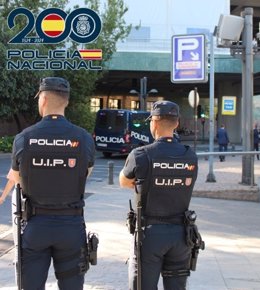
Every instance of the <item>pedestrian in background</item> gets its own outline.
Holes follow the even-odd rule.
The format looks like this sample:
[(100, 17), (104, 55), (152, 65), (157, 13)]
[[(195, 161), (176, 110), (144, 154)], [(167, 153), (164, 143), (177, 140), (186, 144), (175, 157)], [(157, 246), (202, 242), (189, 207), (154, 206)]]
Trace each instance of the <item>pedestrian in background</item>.
[(65, 110), (69, 102), (70, 85), (65, 79), (56, 77), (49, 77), (41, 79), (38, 95), (38, 110), (43, 120), (27, 128), (17, 135), (14, 140), (12, 158), (12, 170), (15, 182), (21, 185), (23, 197), (26, 201), (25, 213), (26, 219), (21, 236), (22, 248), (22, 290), (44, 290), (49, 268), (52, 260), (55, 271), (55, 275), (58, 282), (58, 290), (83, 290), (84, 276), (88, 268), (86, 241), (86, 232), (83, 212), (84, 202), (85, 182), (93, 167), (94, 161), (94, 144), (92, 136), (84, 129), (77, 126), (68, 121), (64, 116)]
[[(197, 157), (191, 148), (180, 143), (173, 136), (173, 132), (178, 125), (179, 111), (179, 106), (173, 102), (167, 101), (159, 101), (154, 103), (150, 117), (150, 131), (155, 140), (154, 143), (132, 150), (129, 155), (119, 177), (120, 186), (130, 188), (136, 188), (136, 192), (141, 195), (142, 211), (142, 220), (143, 238), (141, 244), (141, 290), (156, 290), (159, 278), (161, 273), (163, 278), (164, 290), (170, 290), (176, 289), (181, 290), (186, 290), (187, 277), (190, 275), (190, 261), (191, 249), (187, 243), (184, 219), (184, 214), (188, 209), (193, 189), (197, 176)], [(129, 263), (129, 290), (137, 290), (137, 281), (136, 236), (133, 237)]]
[[(228, 147), (229, 139), (228, 134), (225, 128), (225, 126), (223, 123), (219, 129), (218, 128), (217, 134), (216, 136), (219, 147), (219, 152), (226, 152)], [(219, 157), (220, 161), (221, 162), (225, 161), (225, 157), (224, 155), (220, 155)]]
[[(255, 127), (253, 131), (254, 148), (255, 151), (259, 151), (259, 140), (260, 142), (259, 135), (258, 126), (259, 125), (255, 124)], [(257, 156), (257, 160), (259, 160), (259, 154), (255, 155)]]

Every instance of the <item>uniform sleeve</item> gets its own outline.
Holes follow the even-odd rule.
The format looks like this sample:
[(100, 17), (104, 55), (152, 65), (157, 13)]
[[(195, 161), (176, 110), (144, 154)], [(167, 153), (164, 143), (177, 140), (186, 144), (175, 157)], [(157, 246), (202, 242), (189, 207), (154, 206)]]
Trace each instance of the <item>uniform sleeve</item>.
[(12, 162), (11, 166), (13, 170), (18, 171), (19, 171), (19, 167), (21, 159), (21, 155), (24, 147), (24, 137), (21, 135), (17, 135), (15, 138), (13, 143), (12, 154), (11, 158)]
[(94, 166), (95, 156), (95, 146), (94, 141), (92, 137), (88, 132), (86, 135), (87, 140), (86, 145), (87, 143), (87, 149), (89, 160), (88, 168), (92, 167)]
[(127, 178), (131, 179), (135, 178), (136, 162), (135, 158), (134, 151), (131, 151), (127, 158), (123, 169), (123, 173)]

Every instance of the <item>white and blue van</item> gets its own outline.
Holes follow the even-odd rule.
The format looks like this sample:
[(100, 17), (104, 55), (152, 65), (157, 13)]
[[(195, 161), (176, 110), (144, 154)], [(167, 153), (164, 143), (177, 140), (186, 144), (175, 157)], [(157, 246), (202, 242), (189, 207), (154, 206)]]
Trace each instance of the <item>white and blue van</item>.
[(100, 109), (97, 113), (94, 132), (93, 137), (94, 137), (95, 145), (97, 151), (101, 151), (105, 157), (110, 157), (113, 153), (122, 154), (127, 154), (134, 148), (148, 144), (153, 142), (153, 138), (150, 132), (149, 120), (145, 121), (150, 114), (151, 113), (144, 111), (134, 111), (122, 109)]

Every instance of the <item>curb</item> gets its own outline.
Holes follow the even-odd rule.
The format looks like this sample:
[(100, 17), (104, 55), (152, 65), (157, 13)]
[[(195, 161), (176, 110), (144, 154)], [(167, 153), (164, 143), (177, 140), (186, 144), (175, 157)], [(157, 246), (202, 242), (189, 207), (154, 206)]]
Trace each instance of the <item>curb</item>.
[(11, 153), (6, 153), (0, 152), (0, 159), (7, 158), (11, 158)]
[(242, 189), (234, 190), (227, 190), (223, 188), (224, 189), (214, 191), (194, 190), (192, 194), (193, 197), (198, 197), (211, 198), (228, 200), (247, 201), (256, 202), (260, 202), (260, 192), (259, 187), (255, 188), (251, 188), (247, 190), (240, 190)]

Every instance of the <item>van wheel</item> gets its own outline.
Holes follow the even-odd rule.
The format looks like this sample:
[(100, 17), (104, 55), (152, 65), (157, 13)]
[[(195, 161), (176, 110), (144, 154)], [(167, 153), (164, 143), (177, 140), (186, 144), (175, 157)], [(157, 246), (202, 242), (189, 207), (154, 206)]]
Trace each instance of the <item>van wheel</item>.
[(103, 156), (106, 158), (108, 158), (112, 156), (112, 153), (110, 152), (103, 152)]

